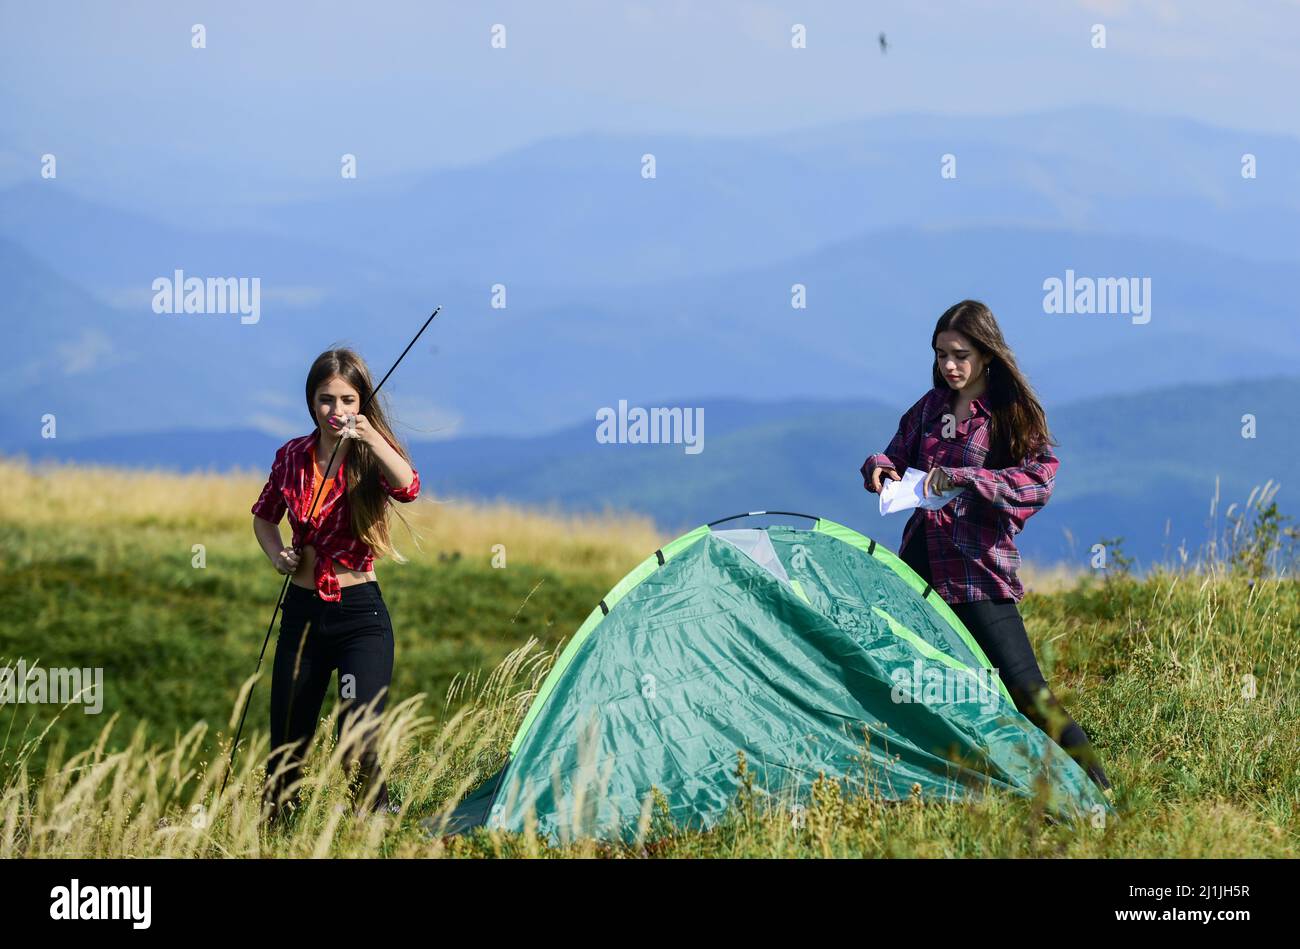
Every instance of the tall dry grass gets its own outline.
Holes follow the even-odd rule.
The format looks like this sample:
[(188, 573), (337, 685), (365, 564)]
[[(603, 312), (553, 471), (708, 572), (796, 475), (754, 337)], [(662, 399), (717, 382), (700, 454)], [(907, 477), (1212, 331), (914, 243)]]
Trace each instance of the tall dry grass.
[[(251, 534), (251, 505), (263, 486), (265, 475), (131, 471), (110, 467), (52, 463), (36, 465), (0, 458), (0, 476), (8, 491), (7, 503), (0, 506), (0, 523), (28, 528), (77, 526), (93, 532), (135, 528), (189, 528), (212, 536), (226, 533)], [(436, 498), (426, 489), (416, 501), (393, 507), (411, 530), (395, 524), (394, 539), (403, 555), (414, 558), (458, 551), (486, 551), (503, 538), (510, 538), (509, 555), (524, 560), (559, 563), (567, 568), (609, 572), (626, 570), (669, 539), (647, 517), (615, 512), (585, 515), (533, 509), (510, 503), (486, 503)]]
[[(55, 723), (43, 735), (4, 739), (0, 780), (0, 856), (634, 856), (1295, 856), (1300, 848), (1300, 597), (1294, 579), (1253, 573), (1258, 552), (1239, 528), (1228, 560), (1156, 571), (1139, 581), (1120, 572), (1033, 597), (1024, 614), (1046, 675), (1076, 719), (1087, 726), (1120, 792), (1121, 818), (1096, 829), (1044, 825), (1031, 802), (1001, 797), (969, 806), (914, 800), (900, 806), (844, 796), (821, 781), (797, 823), (787, 809), (742, 793), (733, 812), (709, 832), (682, 831), (662, 823), (649, 808), (641, 839), (631, 848), (582, 840), (554, 849), (527, 834), (480, 833), (470, 838), (429, 836), (421, 821), (444, 816), (466, 790), (493, 772), (555, 655), (527, 643), (484, 676), (457, 677), (450, 692), (473, 700), (440, 719), (422, 714), (425, 694), (394, 703), (381, 718), (381, 759), (401, 812), (368, 816), (349, 805), (345, 763), (356, 746), (351, 732), (334, 742), (332, 715), (318, 731), (304, 770), (304, 805), (282, 829), (266, 830), (260, 820), (266, 733), (247, 732), (225, 795), (219, 795), (227, 745), (209, 753), (211, 735), (204, 724), (178, 731), (173, 740), (150, 744), (138, 729), (123, 746), (110, 750), (113, 720), (90, 747), (68, 749)], [(147, 573), (150, 547), (177, 526), (250, 542), (247, 507), (261, 486), (261, 476), (125, 474), (112, 470), (3, 463), (0, 470), (14, 495), (0, 514), (0, 530), (21, 531), (30, 545), (16, 554), (40, 563), (43, 527), (61, 554), (84, 532), (89, 568), (120, 555)], [(604, 570), (616, 577), (664, 541), (649, 522), (635, 519), (563, 518), (502, 505), (416, 504), (408, 512), (423, 538), (423, 558), (448, 550), (486, 549), (505, 535), (512, 555), (568, 570)], [(43, 767), (29, 768), (34, 748), (53, 745)], [(232, 733), (242, 697), (233, 704), (225, 734)], [(1235, 552), (1245, 550), (1247, 571), (1237, 570)]]
[[(260, 731), (242, 742), (227, 781), (228, 743), (224, 741), (216, 758), (203, 757), (208, 727), (199, 722), (168, 746), (148, 745), (140, 727), (121, 750), (106, 750), (118, 716), (110, 717), (94, 746), (68, 754), (55, 728), (28, 740), (0, 770), (0, 858), (67, 857), (124, 858), (155, 857), (320, 857), (441, 856), (453, 842), (436, 832), (465, 793), (495, 769), (555, 656), (528, 642), (487, 675), (462, 677), (452, 688), (474, 699), (442, 723), (419, 712), (427, 697), (420, 693), (387, 709), (376, 720), (371, 736), (383, 765), (383, 779), (401, 787), (400, 806), (392, 813), (372, 808), (377, 787), (360, 789), (351, 770), (366, 736), (364, 719), (351, 720), (334, 740), (337, 709), (324, 720), (303, 760), (303, 778), (280, 798), (285, 803), (296, 790), (297, 800), (282, 823), (269, 824), (264, 804), (268, 742)], [(28, 773), (30, 752), (45, 739), (56, 745), (40, 774)], [(255, 679), (249, 677), (227, 723), (227, 734), (233, 733), (240, 708)], [(430, 820), (433, 832), (417, 819)]]

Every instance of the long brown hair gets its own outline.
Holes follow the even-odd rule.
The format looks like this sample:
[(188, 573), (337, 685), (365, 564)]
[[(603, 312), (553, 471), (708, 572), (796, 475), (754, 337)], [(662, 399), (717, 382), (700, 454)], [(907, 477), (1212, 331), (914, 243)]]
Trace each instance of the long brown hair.
[[(346, 488), (353, 534), (371, 548), (376, 558), (392, 555), (397, 560), (403, 559), (393, 547), (386, 515), (391, 508), (390, 499), (380, 484), (380, 468), (371, 448), (355, 440), (348, 450), (346, 469)], [(382, 397), (371, 400), (374, 387), (370, 373), (363, 359), (350, 348), (334, 348), (321, 353), (312, 364), (306, 380), (306, 401), (313, 424), (318, 425), (315, 409), (316, 388), (336, 375), (357, 390), (360, 400), (359, 413), (364, 414), (370, 426), (380, 433), (409, 464), (411, 459), (405, 447), (392, 431)]]
[[(983, 398), (991, 414), (990, 450), (986, 465), (993, 468), (1017, 465), (1047, 445), (1056, 444), (1048, 428), (1044, 410), (1032, 387), (1020, 369), (990, 309), (981, 301), (966, 299), (952, 306), (940, 316), (932, 336), (931, 349), (935, 349), (939, 333), (946, 331), (957, 332), (971, 340), (982, 357), (988, 358), (987, 391)], [(947, 387), (947, 383), (938, 366), (937, 357), (932, 365), (932, 380), (935, 387)]]

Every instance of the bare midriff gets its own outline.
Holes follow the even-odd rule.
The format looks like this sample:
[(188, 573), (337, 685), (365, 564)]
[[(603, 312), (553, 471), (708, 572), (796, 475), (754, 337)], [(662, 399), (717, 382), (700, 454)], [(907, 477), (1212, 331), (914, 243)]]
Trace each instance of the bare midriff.
[[(295, 585), (315, 591), (314, 572), (316, 554), (313, 546), (309, 544), (303, 547), (298, 567), (290, 579)], [(377, 579), (374, 571), (363, 572), (348, 569), (335, 562), (334, 571), (339, 583), (340, 587), (346, 587), (360, 583), (371, 582)]]

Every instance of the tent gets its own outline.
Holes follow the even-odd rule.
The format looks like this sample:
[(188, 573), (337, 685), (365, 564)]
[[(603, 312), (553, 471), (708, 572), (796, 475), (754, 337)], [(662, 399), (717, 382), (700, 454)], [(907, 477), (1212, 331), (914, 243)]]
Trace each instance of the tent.
[[(991, 793), (1043, 794), (1048, 813), (1067, 821), (1114, 810), (1076, 763), (1018, 711), (973, 637), (938, 594), (886, 547), (834, 521), (785, 512), (753, 512), (698, 527), (654, 552), (615, 585), (568, 642), (538, 691), (509, 748), (507, 763), (456, 808), (442, 832), (460, 833), (478, 826), (522, 832), (527, 821), (552, 842), (584, 837), (632, 840), (657, 788), (678, 827), (709, 828), (723, 815), (739, 787), (737, 751), (743, 751), (755, 790), (796, 811), (820, 773), (883, 799), (974, 800)], [(814, 527), (719, 528), (754, 513), (809, 518)]]

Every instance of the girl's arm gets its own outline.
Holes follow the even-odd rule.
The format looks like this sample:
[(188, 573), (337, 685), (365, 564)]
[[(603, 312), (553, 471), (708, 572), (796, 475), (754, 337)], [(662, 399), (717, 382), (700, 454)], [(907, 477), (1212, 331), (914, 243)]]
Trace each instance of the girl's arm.
[(1021, 466), (999, 469), (988, 469), (970, 466), (960, 467), (937, 467), (949, 477), (953, 485), (968, 488), (1010, 518), (1017, 532), (1022, 529), (1026, 519), (1044, 507), (1051, 495), (1059, 465), (1059, 460), (1049, 445), (1044, 445), (1036, 454), (1026, 459)]
[(927, 393), (902, 415), (899, 422), (898, 429), (886, 448), (884, 452), (869, 456), (860, 469), (869, 490), (872, 471), (877, 467), (890, 468), (899, 473), (908, 468), (917, 451), (925, 404), (931, 394)]
[(379, 432), (369, 425), (364, 416), (356, 415), (355, 428), (363, 442), (371, 449), (380, 467), (380, 477), (381, 485), (386, 492), (395, 499), (404, 502), (413, 500), (418, 495), (419, 487), (418, 473), (386, 439)]
[(295, 571), (301, 556), (291, 548), (284, 547), (279, 525), (255, 515), (253, 519), (254, 533), (264, 552), (279, 573), (291, 573)]
[(269, 478), (252, 509), (255, 536), (273, 566), (281, 573), (292, 573), (298, 565), (299, 554), (292, 549), (283, 547), (279, 524), (287, 509), (280, 487), (285, 467), (285, 447), (282, 446), (276, 453)]
[(253, 519), (254, 534), (266, 555), (274, 561), (283, 547), (282, 538), (279, 525), (265, 520), (255, 515)]
[(276, 451), (269, 476), (258, 498), (251, 509), (251, 513), (273, 525), (277, 525), (287, 510), (280, 486), (283, 480), (286, 463), (286, 449), (284, 445)]

